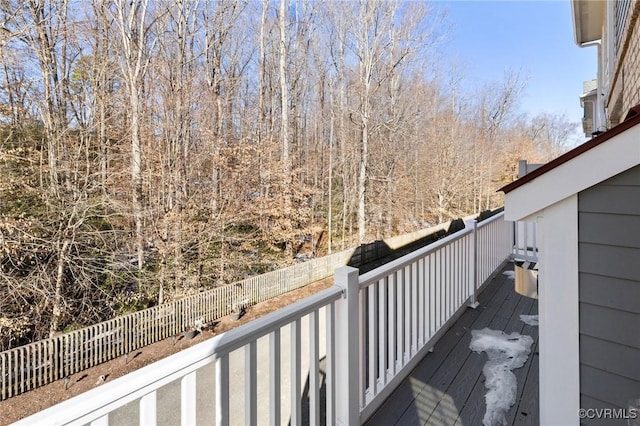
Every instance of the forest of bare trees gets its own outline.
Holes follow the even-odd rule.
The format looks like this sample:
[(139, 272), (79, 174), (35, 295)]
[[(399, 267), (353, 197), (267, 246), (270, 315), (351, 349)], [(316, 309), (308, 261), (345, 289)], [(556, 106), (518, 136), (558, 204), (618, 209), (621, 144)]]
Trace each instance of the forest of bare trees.
[(280, 267), (301, 258), (323, 254), (498, 206), (503, 202), (496, 189), (515, 178), (518, 158), (541, 162), (561, 152), (575, 125), (558, 116), (525, 117), (518, 108), (527, 78), (520, 72), (507, 72), (501, 81), (469, 90), (462, 74), (446, 60), (447, 19), (438, 3), (365, 0), (322, 2), (307, 0), (0, 0), (0, 350), (69, 329)]

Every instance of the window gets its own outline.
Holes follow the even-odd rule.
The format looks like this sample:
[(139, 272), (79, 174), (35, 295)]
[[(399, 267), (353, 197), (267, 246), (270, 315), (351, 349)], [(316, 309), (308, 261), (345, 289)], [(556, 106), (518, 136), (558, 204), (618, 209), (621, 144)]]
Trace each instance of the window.
[(615, 38), (614, 42), (615, 56), (617, 57), (622, 46), (623, 41), (623, 34), (632, 1), (630, 0), (618, 0), (614, 2), (615, 22)]

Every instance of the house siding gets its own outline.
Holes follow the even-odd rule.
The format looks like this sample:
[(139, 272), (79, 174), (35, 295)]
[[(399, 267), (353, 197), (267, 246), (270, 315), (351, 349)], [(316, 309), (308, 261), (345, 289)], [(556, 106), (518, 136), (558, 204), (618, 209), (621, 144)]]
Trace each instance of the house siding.
[[(604, 408), (623, 409), (637, 406), (640, 398), (640, 165), (577, 194), (578, 196), (578, 243), (580, 342), (580, 404), (582, 408)], [(581, 419), (582, 424), (627, 424), (628, 419)]]
[[(629, 3), (629, 8), (623, 28), (623, 34), (615, 60), (616, 65), (607, 105), (608, 117), (611, 128), (622, 121), (631, 107), (640, 104), (640, 1), (636, 0)], [(610, 37), (616, 36), (614, 34), (606, 35)]]

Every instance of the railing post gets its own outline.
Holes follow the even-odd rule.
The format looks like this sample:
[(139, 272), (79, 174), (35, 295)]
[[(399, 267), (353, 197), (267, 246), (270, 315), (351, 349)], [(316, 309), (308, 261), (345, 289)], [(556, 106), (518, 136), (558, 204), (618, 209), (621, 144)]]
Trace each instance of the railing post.
[(512, 223), (511, 230), (512, 234), (510, 239), (512, 244), (511, 247), (511, 251), (510, 256), (512, 259), (517, 252), (518, 245), (517, 236), (517, 222), (515, 221), (513, 222)]
[(336, 328), (335, 350), (336, 368), (336, 425), (355, 425), (359, 424), (360, 409), (359, 404), (359, 339), (359, 276), (358, 269), (345, 266), (335, 270), (335, 284), (342, 288), (343, 298), (337, 301), (335, 314)]
[(473, 230), (472, 234), (471, 251), (471, 256), (472, 266), (470, 269), (470, 275), (471, 273), (470, 282), (472, 286), (471, 297), (469, 305), (470, 308), (475, 309), (480, 305), (477, 300), (478, 280), (478, 239), (477, 226), (478, 222), (474, 219), (467, 222), (466, 226), (470, 226)]

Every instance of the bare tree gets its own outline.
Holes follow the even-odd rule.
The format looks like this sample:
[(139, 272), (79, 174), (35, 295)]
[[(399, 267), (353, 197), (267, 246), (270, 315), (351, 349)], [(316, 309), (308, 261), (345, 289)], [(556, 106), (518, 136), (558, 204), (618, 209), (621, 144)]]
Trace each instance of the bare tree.
[(384, 88), (390, 88), (393, 93), (393, 79), (401, 73), (400, 69), (421, 46), (427, 35), (422, 32), (429, 28), (424, 25), (425, 10), (419, 5), (404, 5), (394, 1), (361, 1), (349, 3), (349, 7), (337, 9), (334, 15), (341, 14), (347, 17), (337, 21), (339, 25), (345, 25), (344, 30), (337, 30), (336, 35), (343, 37), (340, 41), (356, 61), (357, 103), (350, 112), (350, 119), (358, 127), (359, 135), (358, 147), (357, 212), (358, 239), (361, 244), (366, 240), (366, 210), (370, 145), (371, 134), (384, 124), (384, 120), (375, 115), (376, 99), (384, 95)]
[(477, 109), (479, 115), (478, 120), (480, 124), (479, 136), (474, 143), (474, 169), (475, 183), (474, 188), (476, 201), (474, 212), (478, 212), (492, 207), (492, 200), (496, 198), (495, 190), (492, 186), (492, 177), (495, 171), (494, 166), (495, 151), (500, 149), (499, 144), (504, 129), (517, 114), (517, 103), (526, 85), (526, 80), (520, 72), (507, 71), (502, 81), (483, 88), (479, 97), (479, 105)]
[(142, 141), (141, 130), (142, 108), (141, 94), (142, 90), (142, 79), (146, 71), (149, 59), (149, 42), (150, 26), (147, 15), (149, 6), (149, 0), (114, 0), (112, 13), (115, 24), (118, 30), (117, 40), (121, 58), (119, 64), (128, 95), (128, 104), (130, 111), (131, 164), (132, 198), (132, 208), (135, 225), (137, 260), (138, 269), (143, 269), (145, 260), (144, 255), (144, 216), (142, 166)]
[(541, 113), (531, 118), (529, 129), (527, 134), (537, 145), (543, 158), (547, 161), (555, 157), (560, 155), (570, 147), (570, 138), (578, 124), (570, 121), (565, 115), (555, 115), (548, 113)]
[(280, 80), (281, 120), (280, 137), (281, 141), (282, 183), (282, 194), (284, 210), (284, 216), (285, 252), (290, 256), (292, 252), (290, 237), (292, 231), (291, 216), (292, 202), (291, 198), (292, 184), (290, 151), (289, 142), (289, 89), (287, 81), (287, 14), (287, 0), (280, 0), (279, 13), (279, 29), (280, 33), (279, 46), (279, 76)]
[(64, 134), (68, 124), (67, 110), (69, 58), (67, 50), (70, 46), (66, 39), (69, 35), (67, 17), (69, 3), (65, 0), (30, 0), (25, 8), (15, 6), (23, 12), (21, 25), (28, 29), (24, 38), (36, 56), (41, 76), (43, 95), (42, 103), (39, 108), (46, 133), (49, 176), (49, 192), (55, 196), (59, 196), (60, 173), (65, 187), (70, 190), (70, 184), (67, 167), (64, 162), (68, 160), (68, 154), (66, 145), (64, 141)]
[(231, 0), (94, 0), (85, 3), (66, 0), (0, 0), (0, 172), (0, 322), (3, 347), (53, 334), (74, 323), (92, 322), (289, 264), (298, 252), (315, 255), (499, 205), (496, 187), (512, 178), (518, 157), (545, 159), (563, 149), (570, 125), (560, 117), (541, 115), (531, 120), (519, 114), (518, 102), (525, 79), (518, 73), (508, 74), (504, 80), (473, 94), (434, 48), (445, 25), (430, 4), (380, 0), (339, 3), (289, 0), (255, 2)]

